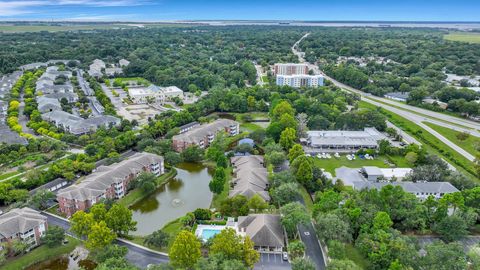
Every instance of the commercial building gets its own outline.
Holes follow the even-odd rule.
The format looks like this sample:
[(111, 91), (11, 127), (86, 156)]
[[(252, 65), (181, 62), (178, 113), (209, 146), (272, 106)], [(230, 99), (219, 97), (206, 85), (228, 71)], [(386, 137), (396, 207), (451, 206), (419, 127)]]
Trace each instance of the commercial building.
[(386, 180), (390, 180), (395, 179), (400, 181), (401, 180), (407, 176), (412, 170), (411, 168), (380, 168), (373, 166), (364, 166), (361, 170), (362, 174), (364, 175), (367, 180), (371, 181)]
[(220, 132), (226, 132), (230, 136), (234, 136), (239, 134), (239, 123), (235, 121), (227, 119), (219, 119), (210, 123), (196, 126), (185, 132), (184, 133), (173, 136), (173, 147), (175, 151), (180, 152), (190, 146), (196, 145), (202, 148), (207, 148), (213, 141), (216, 135)]
[(379, 141), (387, 138), (384, 134), (380, 133), (376, 128), (366, 128), (362, 131), (348, 131), (338, 130), (334, 131), (330, 130), (316, 131), (307, 131), (307, 140), (303, 139), (302, 142), (306, 143), (307, 148), (307, 152), (318, 152), (331, 150), (341, 152), (352, 152), (361, 149), (377, 149), (379, 145)]
[(323, 86), (324, 84), (324, 77), (321, 75), (277, 75), (276, 78), (276, 84), (279, 86), (288, 86), (296, 88), (305, 87), (314, 87)]
[(387, 185), (398, 186), (402, 187), (404, 191), (410, 193), (414, 195), (421, 200), (426, 200), (429, 196), (433, 196), (436, 199), (440, 199), (446, 194), (458, 192), (459, 190), (452, 185), (451, 183), (447, 182), (396, 182), (378, 182), (360, 181), (356, 181), (353, 186), (355, 190), (370, 189), (375, 189), (380, 190)]
[(63, 129), (65, 131), (77, 135), (85, 134), (87, 133), (96, 131), (99, 127), (109, 127), (116, 126), (120, 124), (120, 119), (116, 117), (108, 115), (95, 116), (90, 118), (84, 119), (78, 116), (59, 110), (48, 112), (41, 115), (43, 120), (53, 123), (56, 126)]
[(42, 215), (37, 211), (26, 207), (24, 208), (15, 208), (0, 216), (0, 243), (10, 243), (14, 240), (20, 240), (28, 244), (30, 249), (40, 244), (41, 237), (45, 235), (48, 226), (46, 217)]
[(307, 64), (289, 63), (276, 63), (274, 66), (274, 74), (277, 75), (304, 75), (308, 74), (309, 69)]
[(164, 161), (163, 157), (154, 154), (146, 153), (137, 153), (128, 159), (108, 166), (101, 166), (97, 168), (95, 172), (91, 174), (78, 184), (70, 186), (59, 191), (57, 195), (57, 199), (59, 203), (59, 211), (68, 216), (73, 215), (76, 211), (85, 210), (103, 199), (117, 199), (122, 197), (126, 194), (129, 183), (138, 176), (141, 172), (150, 172), (158, 176), (164, 173)]
[(255, 243), (254, 248), (261, 253), (282, 253), (285, 243), (285, 236), (283, 227), (281, 224), (281, 220), (279, 215), (265, 214), (251, 214), (247, 216), (239, 216), (237, 224), (237, 233), (243, 236), (248, 236)]
[(151, 85), (147, 87), (129, 87), (129, 95), (134, 103), (138, 104), (155, 103), (163, 103), (172, 100), (174, 97), (183, 98), (184, 95), (182, 90), (175, 86), (164, 87), (154, 86), (156, 85)]
[(405, 102), (408, 100), (410, 92), (391, 92), (386, 94), (385, 93), (384, 97), (390, 99), (398, 101)]
[(238, 156), (230, 158), (233, 169), (233, 176), (232, 182), (233, 188), (228, 195), (231, 197), (238, 195), (242, 195), (248, 198), (253, 197), (256, 193), (266, 201), (270, 201), (270, 197), (268, 191), (269, 184), (268, 173), (264, 163), (264, 157), (257, 155), (253, 155), (249, 156)]

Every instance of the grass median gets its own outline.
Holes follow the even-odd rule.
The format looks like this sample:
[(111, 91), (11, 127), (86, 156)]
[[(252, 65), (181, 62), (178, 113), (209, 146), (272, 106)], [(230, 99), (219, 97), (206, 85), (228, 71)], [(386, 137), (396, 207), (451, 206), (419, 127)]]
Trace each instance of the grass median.
[[(380, 109), (379, 111), (386, 116), (389, 121), (421, 142), (428, 152), (437, 155), (446, 159), (459, 170), (476, 181), (478, 181), (473, 163), (428, 132), (414, 123), (398, 115), (384, 109)], [(376, 106), (360, 100), (359, 105), (362, 108), (377, 110)]]
[(479, 153), (477, 149), (480, 145), (480, 138), (470, 135), (466, 138), (462, 140), (463, 139), (459, 139), (459, 135), (461, 138), (461, 132), (456, 131), (449, 128), (444, 127), (427, 122), (423, 122), (425, 124), (441, 134), (449, 140), (451, 141), (471, 154), (475, 156)]

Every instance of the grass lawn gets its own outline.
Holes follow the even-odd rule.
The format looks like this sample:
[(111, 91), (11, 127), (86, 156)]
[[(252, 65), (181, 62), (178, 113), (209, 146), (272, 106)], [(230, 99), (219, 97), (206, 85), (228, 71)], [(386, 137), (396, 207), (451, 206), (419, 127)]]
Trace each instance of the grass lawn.
[[(146, 196), (150, 195), (137, 188), (132, 190), (125, 196), (118, 200), (117, 203), (123, 206), (128, 207), (132, 205), (140, 200)], [(177, 172), (173, 167), (169, 172), (157, 178), (157, 186), (160, 186), (164, 184), (176, 176)]]
[(346, 255), (347, 259), (351, 260), (357, 265), (363, 269), (368, 269), (369, 267), (369, 263), (366, 258), (365, 259), (361, 253), (360, 255), (360, 251), (356, 249), (353, 245), (349, 244), (345, 244)]
[(477, 146), (480, 146), (480, 138), (470, 135), (467, 139), (463, 140), (459, 140), (456, 135), (460, 134), (460, 132), (444, 127), (433, 124), (428, 122), (424, 122), (424, 125), (425, 124), (441, 134), (448, 139), (465, 150), (471, 154), (475, 156), (478, 152), (476, 149)]
[(115, 80), (117, 80), (123, 83), (129, 82), (130, 81), (134, 81), (138, 83), (136, 84), (141, 84), (147, 86), (151, 85), (151, 82), (143, 78), (139, 77), (128, 77), (126, 78), (116, 78), (112, 80), (111, 81), (112, 85)]
[(162, 229), (162, 230), (170, 235), (170, 238), (169, 243), (167, 248), (159, 248), (148, 245), (145, 245), (144, 242), (145, 236), (135, 236), (129, 241), (131, 241), (137, 244), (142, 245), (154, 250), (162, 252), (168, 252), (169, 248), (172, 244), (177, 234), (182, 230), (183, 226), (183, 225), (180, 221), (181, 217), (177, 219), (172, 221), (165, 225)]
[(268, 76), (262, 76), (261, 79), (264, 83), (269, 83)]
[[(415, 138), (423, 144), (423, 145), (430, 154), (435, 154), (446, 159), (447, 160), (458, 169), (474, 180), (479, 181), (475, 173), (474, 164), (470, 161), (448, 146), (428, 132), (419, 126), (408, 120), (392, 112), (383, 109), (379, 111), (386, 116), (389, 121)], [(363, 101), (359, 101), (359, 107), (377, 110), (376, 106), (367, 103)]]
[(312, 214), (313, 208), (313, 202), (308, 192), (305, 188), (306, 187), (301, 186), (300, 190), (299, 190), (302, 197), (305, 203), (305, 207), (306, 207), (310, 215)]
[(240, 129), (243, 131), (252, 132), (262, 129), (264, 129), (262, 127), (254, 123), (248, 122), (250, 123), (243, 123), (240, 125)]
[(446, 40), (455, 41), (465, 42), (472, 43), (480, 43), (480, 34), (478, 33), (477, 33), (455, 32), (454, 33), (450, 33), (446, 35), (444, 35), (444, 39)]
[(390, 161), (396, 165), (397, 167), (402, 168), (408, 168), (412, 167), (403, 156), (392, 156), (388, 155), (387, 158)]
[(382, 168), (388, 168), (390, 167), (388, 163), (386, 158), (381, 156), (376, 158), (372, 160), (361, 159), (357, 156), (355, 160), (349, 161), (344, 154), (338, 158), (333, 157), (330, 159), (325, 159), (313, 158), (314, 162), (317, 167), (325, 169), (325, 171), (332, 173), (335, 177), (335, 169), (344, 166), (350, 168), (360, 168), (364, 166), (376, 166)]
[(13, 176), (17, 174), (18, 174), (20, 173), (16, 171), (12, 171), (14, 172), (11, 172), (0, 175), (0, 180), (3, 180), (9, 177)]
[(212, 199), (211, 206), (209, 207), (217, 209), (220, 207), (220, 202), (227, 198), (229, 194), (230, 187), (230, 183), (232, 176), (232, 167), (228, 167), (225, 172), (227, 177), (227, 179), (225, 182), (224, 187), (222, 193), (218, 194), (214, 194)]
[(67, 236), (69, 243), (65, 245), (57, 246), (59, 247), (50, 248), (45, 245), (36, 248), (30, 252), (20, 257), (9, 260), (0, 268), (6, 270), (16, 270), (25, 268), (33, 264), (41, 262), (46, 260), (55, 258), (64, 254), (67, 254), (74, 250), (81, 242), (80, 240)]

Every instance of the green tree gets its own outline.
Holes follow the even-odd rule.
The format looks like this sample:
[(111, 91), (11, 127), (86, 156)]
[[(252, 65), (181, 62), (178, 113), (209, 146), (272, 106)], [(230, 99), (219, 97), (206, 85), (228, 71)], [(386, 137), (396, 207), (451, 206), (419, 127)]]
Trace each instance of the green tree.
[(294, 163), (293, 162), (298, 156), (302, 156), (305, 155), (303, 148), (300, 144), (294, 144), (290, 150), (288, 156), (290, 163)]
[(95, 269), (96, 270), (138, 270), (138, 268), (130, 263), (124, 258), (120, 258), (114, 257), (115, 258), (110, 258), (108, 259), (104, 262), (98, 265)]
[(125, 257), (128, 251), (128, 248), (123, 246), (115, 245), (117, 244), (111, 244), (113, 245), (108, 245), (105, 247), (101, 249), (96, 250), (93, 254), (94, 257), (96, 262), (101, 264), (102, 263), (111, 258), (117, 258), (117, 259)]
[(248, 204), (248, 200), (245, 196), (241, 195), (237, 195), (233, 197), (229, 197), (223, 200), (220, 204), (219, 211), (225, 216), (231, 216), (236, 217), (246, 215), (248, 215), (249, 209)]
[(89, 211), (90, 214), (93, 215), (94, 222), (105, 221), (107, 213), (107, 210), (104, 203), (97, 203), (92, 206)]
[(196, 146), (190, 146), (185, 149), (180, 155), (181, 155), (183, 161), (188, 162), (200, 162), (204, 157), (204, 150), (195, 145)]
[(287, 232), (291, 236), (296, 236), (297, 225), (302, 224), (307, 224), (310, 220), (308, 212), (303, 205), (297, 202), (293, 202), (285, 205), (280, 208), (280, 211), (282, 215), (281, 221)]
[(21, 255), (27, 252), (27, 251), (30, 246), (26, 241), (22, 241), (21, 239), (14, 239), (11, 243), (10, 247), (14, 255)]
[(352, 261), (347, 259), (343, 259), (339, 260), (338, 259), (334, 259), (332, 260), (331, 260), (327, 267), (327, 270), (360, 270), (364, 269), (362, 268), (357, 265)]
[(251, 237), (247, 236), (243, 239), (242, 250), (243, 255), (242, 253), (243, 260), (245, 264), (249, 269), (253, 269), (254, 265), (258, 262), (260, 258), (260, 254), (254, 248), (254, 242), (249, 238)]
[(77, 211), (77, 212), (73, 214), (70, 220), (71, 227), (70, 230), (79, 237), (82, 238), (87, 236), (91, 230), (91, 229), (95, 222), (92, 214), (88, 214), (83, 211)]
[(210, 254), (218, 254), (220, 253), (224, 255), (226, 259), (237, 259), (242, 260), (242, 240), (241, 236), (236, 234), (234, 230), (230, 228), (227, 228), (223, 230), (213, 238), (212, 243), (210, 247)]
[(169, 257), (173, 266), (178, 268), (182, 268), (191, 269), (197, 262), (201, 256), (201, 249), (200, 251), (201, 244), (194, 234), (188, 231), (181, 231), (176, 237), (169, 251)]
[(471, 261), (472, 265), (472, 269), (475, 270), (479, 270), (480, 268), (480, 245), (479, 247), (478, 245), (473, 247), (468, 251), (467, 256), (470, 263)]
[(289, 243), (288, 247), (288, 251), (290, 259), (300, 258), (304, 256), (305, 252), (305, 247), (302, 241), (293, 241)]
[(282, 115), (287, 114), (293, 116), (295, 115), (295, 111), (294, 109), (288, 101), (282, 101), (276, 105), (272, 111), (271, 115), (273, 120), (276, 121), (280, 119)]
[(305, 186), (309, 184), (313, 179), (313, 173), (312, 168), (309, 162), (307, 161), (305, 161), (301, 163), (295, 175), (297, 181), (301, 184)]
[(294, 144), (296, 139), (296, 133), (295, 129), (291, 128), (287, 128), (281, 132), (280, 138), (279, 142), (285, 150), (289, 150)]
[(453, 242), (448, 244), (445, 244), (441, 242), (436, 242), (425, 247), (426, 254), (419, 262), (419, 266), (423, 269), (433, 270), (437, 270), (468, 269), (467, 264), (466, 257), (461, 244), (457, 242)]
[(62, 228), (58, 226), (49, 226), (44, 237), (42, 238), (42, 242), (46, 244), (47, 246), (51, 248), (57, 246), (61, 244), (65, 238), (65, 230)]
[(170, 239), (170, 235), (162, 230), (158, 230), (149, 235), (145, 238), (144, 243), (145, 244), (153, 246), (160, 248), (164, 248), (167, 247)]
[(292, 270), (315, 270), (316, 268), (314, 263), (307, 257), (305, 258), (296, 258), (291, 261), (291, 264)]
[(284, 205), (291, 202), (295, 201), (296, 199), (300, 197), (299, 189), (298, 184), (291, 182), (286, 182), (288, 183), (283, 183), (279, 186), (273, 189), (272, 194), (272, 196), (276, 203), (280, 205)]
[(337, 240), (343, 242), (350, 242), (352, 239), (352, 237), (349, 224), (343, 220), (335, 214), (329, 213), (324, 214), (319, 214), (316, 219), (316, 224), (317, 232), (321, 239), (323, 239), (326, 243), (330, 240)]
[(134, 180), (135, 182), (135, 186), (141, 190), (145, 193), (150, 193), (155, 190), (156, 186), (157, 186), (156, 181), (157, 177), (152, 173), (147, 172), (143, 172)]
[(226, 176), (225, 169), (222, 167), (217, 167), (215, 170), (215, 172), (212, 180), (210, 181), (209, 186), (210, 190), (214, 193), (216, 194), (220, 194), (223, 191), (226, 180)]
[(41, 210), (45, 210), (48, 206), (48, 201), (53, 199), (55, 198), (55, 194), (49, 190), (41, 189), (42, 190), (38, 190), (30, 199), (30, 200), (34, 207), (39, 209)]
[(439, 234), (444, 241), (450, 242), (458, 240), (469, 234), (468, 233), (468, 227), (466, 221), (460, 216), (455, 214), (451, 216), (447, 216), (440, 221), (434, 225), (434, 231)]
[(91, 226), (85, 245), (88, 249), (93, 250), (95, 250), (103, 248), (111, 244), (112, 241), (116, 238), (116, 234), (109, 228), (108, 228), (106, 223), (103, 221), (98, 222), (100, 223), (96, 223)]
[(109, 228), (113, 230), (116, 234), (121, 235), (127, 235), (131, 231), (135, 231), (137, 222), (133, 220), (132, 215), (132, 211), (124, 206), (119, 204), (114, 204), (109, 210), (106, 215), (105, 220)]
[(264, 199), (258, 194), (253, 195), (248, 202), (248, 207), (256, 212), (261, 211), (267, 208), (268, 207), (268, 203), (266, 203)]

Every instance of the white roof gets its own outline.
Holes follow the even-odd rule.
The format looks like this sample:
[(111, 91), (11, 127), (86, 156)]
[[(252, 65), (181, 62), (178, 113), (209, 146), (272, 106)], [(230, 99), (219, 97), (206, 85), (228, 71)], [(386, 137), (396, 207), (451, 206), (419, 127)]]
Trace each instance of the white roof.
[(380, 170), (384, 177), (387, 178), (394, 178), (392, 177), (399, 178), (403, 178), (413, 170), (410, 168), (381, 168)]

